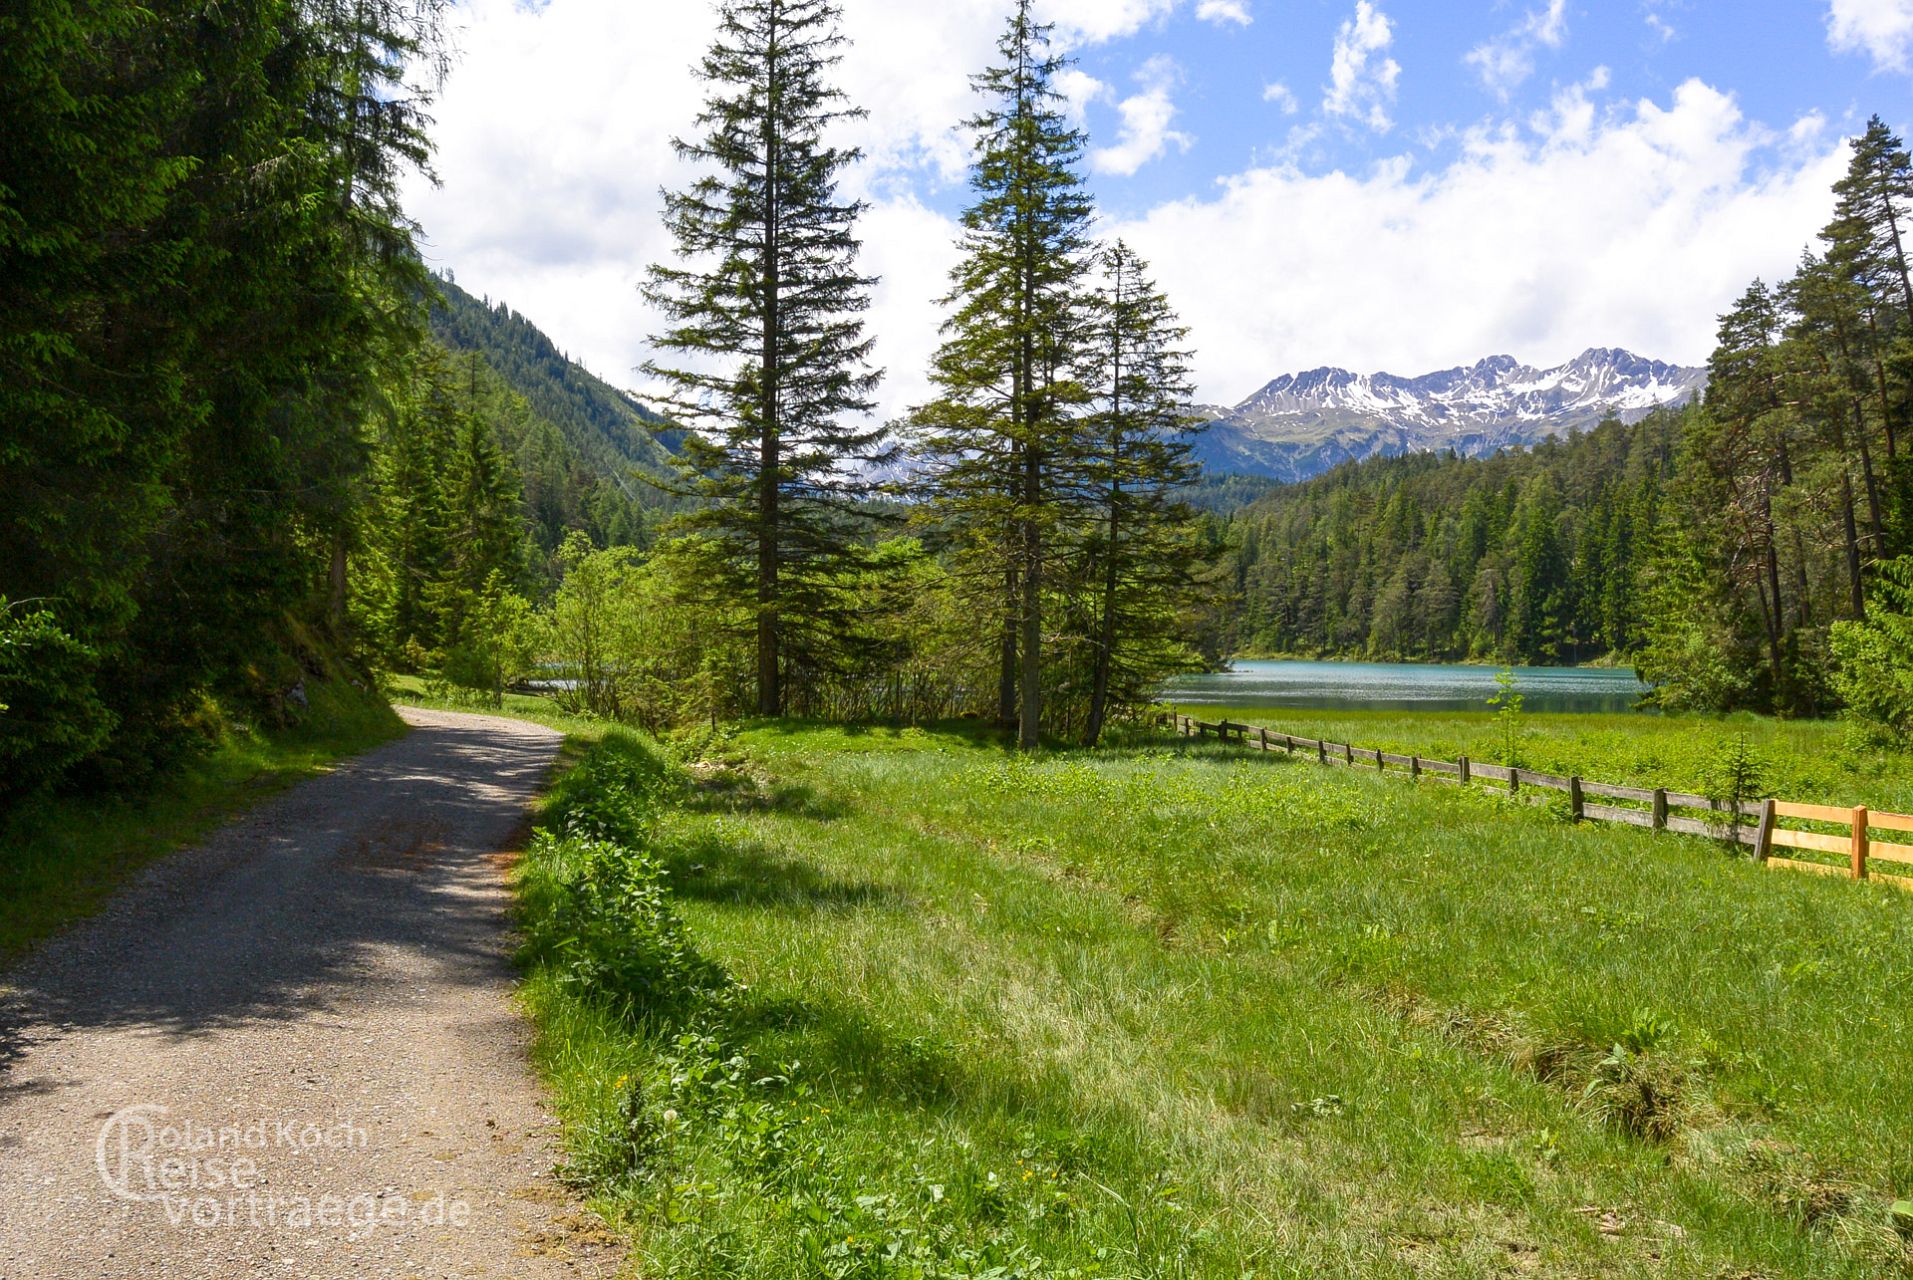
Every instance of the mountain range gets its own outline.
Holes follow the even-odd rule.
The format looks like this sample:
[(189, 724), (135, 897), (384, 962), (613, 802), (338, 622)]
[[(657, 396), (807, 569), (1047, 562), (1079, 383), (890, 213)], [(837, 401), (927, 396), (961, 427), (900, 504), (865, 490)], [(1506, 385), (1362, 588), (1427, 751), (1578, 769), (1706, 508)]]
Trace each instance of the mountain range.
[(1589, 428), (1610, 417), (1633, 423), (1659, 407), (1684, 403), (1706, 386), (1707, 370), (1653, 361), (1616, 348), (1592, 348), (1562, 366), (1538, 370), (1506, 355), (1414, 378), (1325, 368), (1279, 377), (1233, 408), (1203, 406), (1195, 411), (1209, 420), (1196, 445), (1196, 455), (1210, 475), (1253, 475), (1288, 481), (1304, 480), (1342, 463), (1372, 456), (1450, 450), (1466, 456), (1480, 456)]
[[(1593, 427), (1609, 416), (1633, 422), (1660, 406), (1682, 403), (1705, 387), (1707, 371), (1649, 360), (1617, 348), (1593, 348), (1560, 367), (1538, 370), (1505, 355), (1415, 378), (1325, 368), (1279, 377), (1233, 408), (1200, 405), (1193, 411), (1208, 422), (1195, 447), (1206, 478), (1196, 497), (1199, 505), (1225, 511), (1251, 500), (1271, 483), (1305, 480), (1344, 462), (1379, 455), (1452, 450), (1466, 456), (1480, 456)], [(556, 451), (558, 467), (592, 490), (579, 505), (600, 513), (592, 525), (607, 523), (609, 507), (624, 507), (630, 516), (609, 522), (621, 527), (649, 524), (681, 503), (638, 479), (667, 473), (676, 438), (652, 409), (573, 362), (530, 320), (506, 306), (471, 296), (445, 276), (431, 317), (434, 337), (453, 353), (477, 353), (540, 423), (542, 450), (525, 431), (509, 432), (529, 482), (539, 452), (548, 471)]]

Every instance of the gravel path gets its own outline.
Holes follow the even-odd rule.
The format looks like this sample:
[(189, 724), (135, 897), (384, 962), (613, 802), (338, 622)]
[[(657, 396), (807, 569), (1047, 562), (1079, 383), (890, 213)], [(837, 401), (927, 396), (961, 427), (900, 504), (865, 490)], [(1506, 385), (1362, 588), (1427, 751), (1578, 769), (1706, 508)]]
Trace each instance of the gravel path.
[(504, 865), (561, 737), (521, 721), (404, 710), (413, 732), (263, 804), (198, 847), (168, 858), (106, 910), (0, 977), (0, 1280), (52, 1277), (579, 1277), (615, 1271), (611, 1239), (552, 1182), (556, 1135), (524, 1056), (529, 1032), (513, 1005)]

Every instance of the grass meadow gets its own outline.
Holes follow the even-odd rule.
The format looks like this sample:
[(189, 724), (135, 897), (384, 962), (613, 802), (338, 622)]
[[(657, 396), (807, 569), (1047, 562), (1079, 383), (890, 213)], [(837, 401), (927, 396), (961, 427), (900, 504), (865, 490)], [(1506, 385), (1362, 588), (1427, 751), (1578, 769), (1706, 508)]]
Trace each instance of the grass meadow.
[[(1586, 714), (1523, 714), (1518, 718), (1517, 757), (1522, 768), (1609, 783), (1710, 794), (1736, 741), (1744, 741), (1754, 754), (1763, 791), (1794, 802), (1851, 806), (1863, 804), (1878, 810), (1913, 813), (1913, 757), (1852, 742), (1848, 725), (1834, 720), (1781, 720), (1748, 714), (1723, 716), (1640, 713)], [(1174, 709), (1210, 722), (1220, 717), (1307, 737), (1453, 761), (1462, 753), (1479, 762), (1505, 764), (1504, 731), (1492, 712), (1322, 711), (1280, 707), (1190, 705)]]
[[(743, 731), (716, 758), (682, 768), (642, 737), (612, 730), (559, 785), (520, 876), (529, 969), (525, 991), (579, 1181), (633, 1244), (630, 1274), (649, 1276), (1353, 1277), (1498, 1276), (1852, 1277), (1913, 1275), (1913, 1083), (1905, 1047), (1913, 1043), (1913, 897), (1887, 888), (1766, 871), (1706, 841), (1564, 824), (1548, 810), (1497, 796), (1172, 740), (1017, 760), (976, 732), (768, 725)], [(608, 830), (624, 861), (576, 837)]]

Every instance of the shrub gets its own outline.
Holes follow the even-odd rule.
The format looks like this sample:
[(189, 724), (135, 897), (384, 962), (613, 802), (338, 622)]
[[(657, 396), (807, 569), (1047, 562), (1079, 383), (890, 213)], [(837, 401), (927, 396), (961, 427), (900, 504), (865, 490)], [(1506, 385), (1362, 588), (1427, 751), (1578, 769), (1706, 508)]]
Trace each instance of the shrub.
[(608, 1003), (630, 1020), (680, 1011), (728, 985), (722, 972), (695, 951), (680, 919), (668, 904), (663, 866), (650, 855), (601, 839), (544, 831), (535, 838), (540, 842), (568, 841), (569, 849), (535, 848), (532, 856), (572, 868), (547, 925), (556, 957), (559, 983), (587, 1001)]
[(0, 598), (0, 802), (54, 784), (72, 765), (99, 750), (116, 724), (112, 714), (101, 702), (93, 685), (98, 662), (96, 651), (62, 630), (49, 610), (19, 610)]
[(1830, 640), (1836, 662), (1832, 683), (1864, 737), (1900, 745), (1913, 742), (1913, 556), (1882, 562), (1869, 599), (1870, 612), (1866, 620), (1835, 623)]

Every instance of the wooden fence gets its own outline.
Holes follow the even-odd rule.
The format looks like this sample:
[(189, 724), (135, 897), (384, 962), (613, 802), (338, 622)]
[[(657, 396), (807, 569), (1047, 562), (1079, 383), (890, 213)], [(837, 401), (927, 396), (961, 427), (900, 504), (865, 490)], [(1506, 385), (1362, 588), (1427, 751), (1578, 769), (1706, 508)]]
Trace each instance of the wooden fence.
[[(1573, 820), (1620, 823), (1657, 831), (1734, 840), (1752, 847), (1756, 858), (1769, 866), (1879, 880), (1913, 891), (1913, 845), (1873, 840), (1872, 830), (1913, 833), (1913, 816), (1771, 800), (1741, 802), (1737, 809), (1726, 802), (1667, 789), (1620, 786), (1471, 761), (1466, 755), (1452, 762), (1300, 737), (1263, 727), (1220, 720), (1211, 723), (1176, 713), (1165, 718), (1182, 736), (1215, 738), (1259, 750), (1313, 756), (1318, 763), (1399, 771), (1416, 781), (1425, 776), (1451, 779), (1460, 784), (1491, 783), (1517, 794), (1527, 788), (1565, 792)], [(1776, 855), (1776, 848), (1837, 854), (1846, 860), (1840, 865)], [(1874, 870), (1876, 861), (1909, 870), (1902, 875)], [(1781, 820), (1809, 823), (1820, 829), (1781, 827)]]

